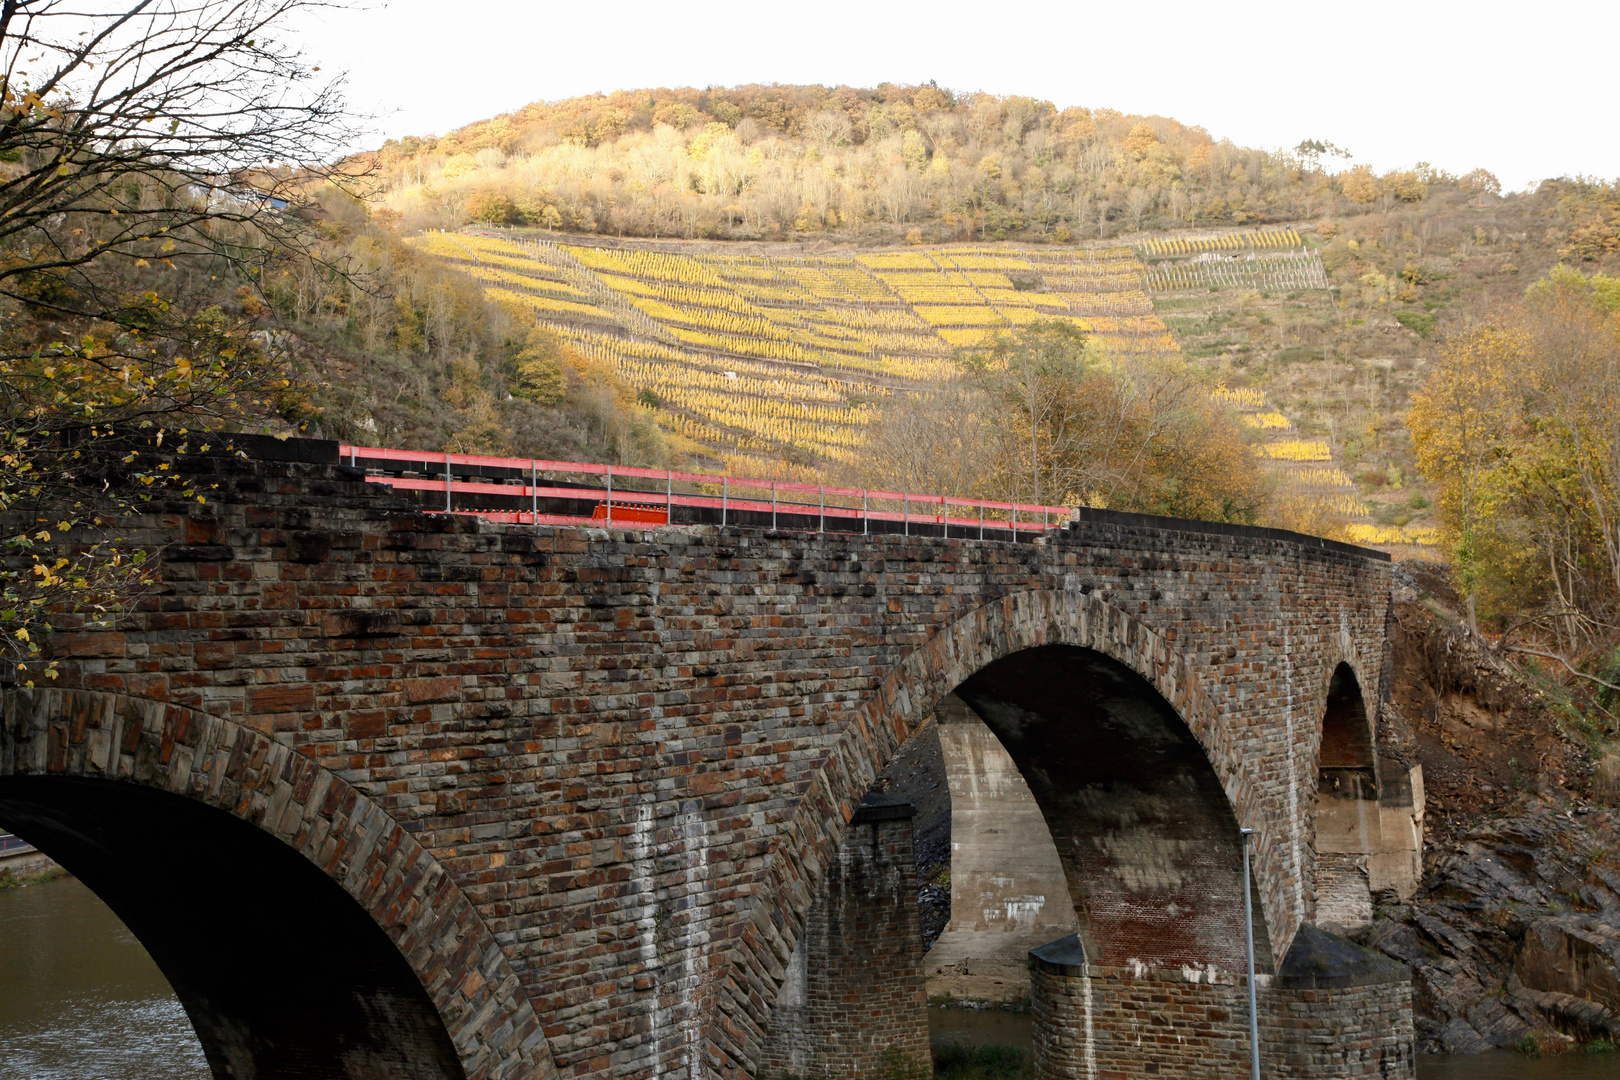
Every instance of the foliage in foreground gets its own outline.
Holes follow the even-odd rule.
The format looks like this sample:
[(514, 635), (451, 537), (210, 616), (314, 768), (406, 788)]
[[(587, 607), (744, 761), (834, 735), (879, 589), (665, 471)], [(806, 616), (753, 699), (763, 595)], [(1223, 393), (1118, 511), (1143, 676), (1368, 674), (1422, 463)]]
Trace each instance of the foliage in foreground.
[(273, 412), (290, 384), (285, 359), (242, 313), (219, 304), (220, 294), (252, 297), (266, 267), (308, 254), (295, 204), (297, 185), (348, 136), (334, 89), (310, 84), (313, 71), (270, 33), (303, 0), (162, 0), (124, 10), (79, 11), (49, 0), (14, 0), (0, 11), (0, 369), (0, 511), (8, 522), (0, 564), (0, 679), (28, 681), (40, 666), (42, 640), (60, 620), (104, 626), (148, 581), (144, 555), (117, 535), (116, 520), (155, 495), (203, 497), (150, 452), (187, 453), (186, 427), (238, 427)]
[(938, 1080), (1032, 1080), (1035, 1075), (1032, 1057), (1028, 1051), (1018, 1047), (995, 1045), (976, 1046), (959, 1043), (952, 1043), (934, 1048), (934, 1077)]
[[(879, 1080), (1004, 1080), (1034, 1080), (1035, 1073), (1031, 1054), (1023, 1048), (1001, 1045), (976, 1045), (955, 1042), (933, 1047), (930, 1063), (909, 1058), (896, 1046), (884, 1051), (881, 1069), (875, 1074)], [(828, 1080), (821, 1077), (802, 1077), (792, 1073), (782, 1073), (767, 1080)]]

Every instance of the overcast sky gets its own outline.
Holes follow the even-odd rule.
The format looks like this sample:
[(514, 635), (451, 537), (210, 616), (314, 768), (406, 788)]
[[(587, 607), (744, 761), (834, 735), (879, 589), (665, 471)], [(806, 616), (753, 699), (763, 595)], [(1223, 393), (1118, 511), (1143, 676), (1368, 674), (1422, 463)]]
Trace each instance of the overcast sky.
[(373, 115), (377, 137), (438, 133), (536, 101), (626, 88), (782, 83), (936, 82), (959, 91), (1029, 94), (1055, 103), (1170, 116), (1246, 146), (1289, 147), (1308, 137), (1333, 141), (1380, 170), (1425, 161), (1454, 172), (1487, 167), (1511, 190), (1560, 174), (1620, 178), (1620, 140), (1614, 136), (1612, 67), (1604, 57), (1620, 30), (1620, 4), (1550, 0), (1531, 5), (1414, 1), (1393, 6), (1300, 2), (1114, 2), (923, 4), (890, 0), (674, 4), (619, 0), (564, 4), (546, 0), (377, 0), (306, 23), (298, 31), (308, 51), (327, 70), (347, 71), (352, 105)]

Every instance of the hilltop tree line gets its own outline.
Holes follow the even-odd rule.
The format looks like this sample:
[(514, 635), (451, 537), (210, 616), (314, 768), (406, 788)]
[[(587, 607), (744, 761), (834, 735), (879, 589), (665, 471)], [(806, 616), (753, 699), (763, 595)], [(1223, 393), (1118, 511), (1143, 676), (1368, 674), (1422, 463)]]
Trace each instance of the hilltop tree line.
[(1078, 107), (1061, 110), (1034, 97), (955, 93), (937, 86), (884, 84), (876, 88), (792, 86), (635, 90), (536, 104), (438, 137), (392, 139), (368, 159), (385, 206), (409, 228), (457, 227), (470, 221), (639, 237), (782, 239), (829, 233), (864, 240), (1029, 239), (1061, 242), (1151, 228), (1247, 225), (1375, 210), (1422, 202), (1435, 187), (1496, 194), (1500, 184), (1482, 169), (1457, 178), (1424, 164), (1378, 176), (1330, 143), (1308, 139), (1289, 151), (1243, 148), (1169, 118)]

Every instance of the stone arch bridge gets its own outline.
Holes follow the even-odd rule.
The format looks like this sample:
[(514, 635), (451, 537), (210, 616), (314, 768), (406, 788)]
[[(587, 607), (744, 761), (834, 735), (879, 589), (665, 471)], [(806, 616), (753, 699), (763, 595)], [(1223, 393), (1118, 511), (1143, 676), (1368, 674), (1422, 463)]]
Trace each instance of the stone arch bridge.
[[(807, 1071), (874, 1073), (877, 1049), (917, 1050), (918, 983), (906, 981), (909, 945), (882, 940), (881, 890), (859, 893), (860, 858), (877, 867), (896, 814), (862, 800), (885, 763), (949, 701), (967, 703), (998, 736), (1030, 785), (1060, 857), (1079, 932), (1038, 952), (1034, 977), (1038, 1063), (1044, 1076), (1235, 1075), (1247, 1066), (1240, 827), (1256, 830), (1251, 888), (1260, 941), (1262, 1045), (1269, 1075), (1412, 1075), (1410, 993), (1404, 977), (1316, 928), (1326, 910), (1356, 906), (1412, 852), (1366, 824), (1400, 799), (1377, 752), (1377, 707), (1385, 688), (1389, 565), (1380, 553), (1274, 531), (1089, 511), (1032, 543), (725, 526), (597, 528), (510, 524), (420, 511), (337, 462), (329, 444), (301, 444), (276, 459), (192, 461), (215, 491), (207, 505), (155, 505), (134, 535), (162, 550), (161, 585), (113, 632), (59, 634), (62, 679), (43, 690), (8, 689), (0, 738), (0, 823), (63, 862), (111, 905), (150, 950), (186, 1006), (217, 1077), (740, 1078), (769, 1074), (782, 1022), (840, 1024), (848, 1059), (812, 1058)], [(804, 987), (832, 1001), (883, 993), (883, 1007), (815, 1016)]]

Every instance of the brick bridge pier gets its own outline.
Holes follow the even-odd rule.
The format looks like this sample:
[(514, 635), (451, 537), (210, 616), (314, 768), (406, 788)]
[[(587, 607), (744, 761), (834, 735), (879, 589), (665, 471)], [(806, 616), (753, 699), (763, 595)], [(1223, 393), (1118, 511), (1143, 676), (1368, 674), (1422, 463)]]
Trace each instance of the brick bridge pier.
[[(1093, 511), (1031, 543), (713, 526), (610, 529), (511, 524), (425, 513), (337, 462), (331, 444), (296, 443), (277, 459), (189, 461), (214, 492), (206, 505), (154, 504), (132, 534), (161, 550), (161, 583), (114, 631), (58, 634), (63, 677), (44, 690), (7, 689), (0, 733), (0, 825), (50, 853), (105, 899), (147, 947), (182, 999), (217, 1077), (736, 1079), (774, 1074), (872, 1075), (927, 1048), (906, 808), (863, 798), (899, 748), (948, 708), (972, 710), (1006, 749), (1048, 825), (1079, 930), (1034, 950), (1036, 1061), (1043, 1077), (1243, 1075), (1248, 1063), (1242, 903), (1250, 890), (1258, 922), (1262, 1048), (1267, 1076), (1412, 1076), (1411, 1004), (1406, 976), (1319, 928), (1378, 889), (1376, 821), (1408, 792), (1378, 753), (1377, 709), (1385, 691), (1389, 564), (1382, 554), (1286, 533)], [(1252, 881), (1241, 881), (1241, 827), (1256, 829)]]

